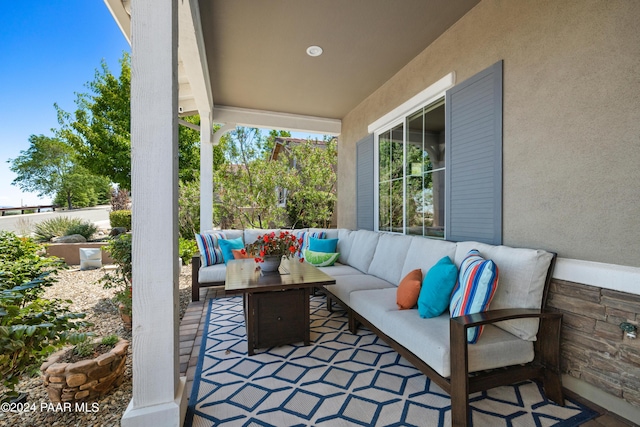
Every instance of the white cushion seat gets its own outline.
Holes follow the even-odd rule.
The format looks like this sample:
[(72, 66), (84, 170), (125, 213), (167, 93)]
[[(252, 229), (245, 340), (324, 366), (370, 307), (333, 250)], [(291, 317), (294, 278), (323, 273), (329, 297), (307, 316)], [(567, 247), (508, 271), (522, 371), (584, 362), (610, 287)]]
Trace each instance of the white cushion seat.
[(223, 262), (222, 264), (217, 264), (205, 267), (201, 267), (198, 274), (198, 282), (202, 284), (203, 283), (209, 283), (224, 282), (226, 277), (226, 266)]
[[(427, 364), (443, 377), (448, 378), (451, 374), (450, 355), (449, 312), (434, 318), (424, 319), (420, 317), (417, 309), (399, 310), (395, 304), (395, 296), (394, 289), (356, 291), (350, 294), (351, 307), (382, 332), (392, 338)], [(534, 357), (533, 342), (521, 339), (495, 326), (487, 325), (477, 344), (468, 345), (469, 372), (485, 370), (531, 362)]]
[(355, 275), (364, 274), (355, 268), (348, 265), (342, 264), (336, 262), (333, 266), (323, 267), (319, 267), (319, 269), (329, 276), (334, 277), (350, 275)]
[(369, 289), (379, 289), (390, 288), (397, 289), (396, 286), (382, 279), (373, 276), (362, 274), (353, 275), (339, 276), (335, 277), (336, 281), (336, 285), (326, 285), (325, 288), (347, 305), (351, 307), (350, 296), (351, 292)]

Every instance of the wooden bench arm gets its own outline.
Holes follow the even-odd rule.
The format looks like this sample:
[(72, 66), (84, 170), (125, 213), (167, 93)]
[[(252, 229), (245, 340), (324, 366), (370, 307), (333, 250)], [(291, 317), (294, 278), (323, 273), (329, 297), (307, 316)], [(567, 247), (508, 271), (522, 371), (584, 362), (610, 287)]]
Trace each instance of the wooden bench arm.
[[(498, 309), (485, 312), (450, 318), (451, 386), (450, 393), (453, 401), (459, 402), (457, 407), (452, 409), (452, 425), (465, 425), (470, 419), (470, 410), (468, 406), (468, 395), (476, 389), (471, 387), (468, 378), (469, 370), (467, 328), (490, 324), (508, 320), (530, 318), (539, 319), (540, 323), (535, 344), (535, 356), (534, 364), (541, 367), (540, 375), (543, 382), (546, 395), (552, 400), (559, 404), (564, 405), (560, 376), (560, 332), (562, 317), (562, 313), (548, 312), (537, 309)], [(495, 384), (490, 384), (479, 389), (492, 388)], [(514, 382), (520, 378), (513, 377)]]
[(201, 265), (201, 261), (200, 254), (192, 256), (192, 302), (199, 301), (199, 294), (200, 286), (198, 277), (199, 271)]
[(508, 320), (528, 318), (547, 319), (558, 319), (562, 317), (562, 313), (548, 312), (542, 311), (538, 309), (517, 309), (503, 309), (491, 310), (484, 312), (454, 317), (450, 319), (451, 327), (461, 327), (465, 329), (472, 327), (495, 323)]

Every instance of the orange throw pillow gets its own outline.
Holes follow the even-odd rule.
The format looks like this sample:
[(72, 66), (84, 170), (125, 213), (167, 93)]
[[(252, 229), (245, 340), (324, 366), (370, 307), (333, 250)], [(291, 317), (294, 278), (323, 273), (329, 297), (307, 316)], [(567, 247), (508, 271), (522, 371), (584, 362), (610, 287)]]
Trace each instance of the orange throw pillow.
[[(232, 251), (234, 258), (235, 259), (239, 259), (252, 258), (252, 257), (246, 250), (242, 249), (233, 249)], [(243, 252), (244, 250), (244, 254)]]
[(397, 290), (397, 304), (400, 309), (410, 309), (416, 306), (420, 292), (422, 280), (422, 273), (421, 269), (416, 269), (407, 274), (400, 283)]

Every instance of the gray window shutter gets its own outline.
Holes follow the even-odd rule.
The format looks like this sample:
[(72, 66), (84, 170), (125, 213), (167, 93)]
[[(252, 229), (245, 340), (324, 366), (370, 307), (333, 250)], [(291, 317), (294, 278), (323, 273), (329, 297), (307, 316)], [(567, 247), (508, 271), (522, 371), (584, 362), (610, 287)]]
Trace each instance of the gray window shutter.
[(445, 230), (447, 240), (456, 241), (473, 240), (493, 244), (502, 244), (502, 60), (494, 65), (452, 88), (446, 92), (446, 165)]
[(356, 223), (357, 229), (374, 230), (374, 163), (374, 135), (370, 134), (357, 143), (356, 160)]

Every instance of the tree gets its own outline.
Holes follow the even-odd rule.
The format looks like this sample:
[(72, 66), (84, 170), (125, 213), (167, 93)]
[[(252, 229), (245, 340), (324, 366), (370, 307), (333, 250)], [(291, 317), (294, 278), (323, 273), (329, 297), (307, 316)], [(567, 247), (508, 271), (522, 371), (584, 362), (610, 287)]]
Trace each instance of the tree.
[[(183, 183), (189, 183), (198, 180), (200, 165), (200, 133), (197, 131), (186, 126), (180, 125), (178, 131), (179, 157), (178, 161), (179, 165), (179, 180)], [(184, 121), (197, 125), (201, 124), (199, 115), (183, 117)]]
[(269, 151), (265, 140), (257, 129), (253, 128), (238, 127), (235, 131), (230, 132), (227, 140), (222, 144), (227, 161), (216, 171), (214, 180), (218, 191), (219, 203), (216, 207), (215, 214), (220, 224), (225, 228), (235, 227), (246, 228), (283, 227), (286, 223), (286, 212), (277, 202), (277, 187), (286, 185), (290, 176), (290, 168), (284, 162), (270, 162), (268, 158)]
[[(112, 74), (104, 60), (96, 71), (94, 80), (85, 84), (91, 93), (78, 93), (75, 101), (77, 108), (73, 114), (65, 111), (55, 104), (61, 128), (57, 131), (60, 138), (69, 142), (78, 153), (78, 160), (82, 166), (94, 174), (108, 177), (113, 182), (126, 189), (131, 188), (130, 86), (131, 79), (130, 56), (125, 52), (120, 61), (120, 75), (117, 77)], [(200, 132), (185, 126), (179, 126), (179, 179), (184, 182), (190, 182), (196, 180), (200, 162)], [(188, 122), (198, 125), (201, 119), (197, 115), (182, 118)]]
[(322, 145), (308, 140), (301, 144), (290, 145), (285, 151), (285, 155), (279, 158), (279, 161), (295, 166), (285, 187), (288, 193), (286, 203), (290, 225), (294, 228), (317, 227), (329, 228), (335, 207), (337, 178), (336, 174), (337, 146), (335, 139), (326, 139)]
[(130, 85), (131, 75), (129, 54), (125, 53), (120, 61), (121, 69), (119, 78), (112, 75), (104, 61), (101, 62), (101, 70), (96, 70), (95, 79), (85, 85), (91, 90), (90, 94), (83, 93), (77, 94), (76, 104), (77, 108), (73, 115), (64, 111), (55, 103), (61, 128), (57, 133), (60, 138), (67, 141), (76, 150), (80, 165), (94, 174), (105, 176), (122, 188), (130, 188), (131, 172), (130, 147)]
[(24, 191), (31, 191), (36, 192), (41, 196), (55, 196), (57, 200), (63, 200), (71, 210), (74, 205), (72, 201), (86, 199), (88, 194), (93, 194), (93, 200), (98, 201), (98, 195), (102, 194), (109, 183), (105, 178), (92, 175), (87, 170), (76, 164), (74, 149), (58, 138), (54, 138), (41, 135), (31, 135), (29, 139), (30, 147), (25, 151), (21, 151), (17, 158), (8, 160), (11, 171), (18, 175), (11, 184), (18, 186)]
[[(327, 139), (321, 144), (308, 141), (302, 144), (290, 144), (277, 160), (272, 160), (271, 155), (276, 137), (289, 136), (289, 132), (273, 131), (265, 139), (257, 129), (237, 127), (222, 144), (228, 162), (220, 167), (214, 175), (219, 202), (214, 213), (222, 228), (273, 227), (326, 227), (330, 225), (336, 198), (336, 171), (337, 150), (335, 139)], [(279, 205), (278, 197), (279, 189), (287, 189), (286, 206)]]

